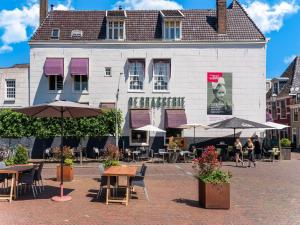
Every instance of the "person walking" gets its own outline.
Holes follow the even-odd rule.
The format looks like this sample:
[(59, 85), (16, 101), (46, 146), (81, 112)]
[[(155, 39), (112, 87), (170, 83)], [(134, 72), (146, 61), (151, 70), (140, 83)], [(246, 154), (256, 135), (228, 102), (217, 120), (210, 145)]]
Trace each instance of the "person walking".
[(256, 166), (256, 164), (254, 156), (254, 145), (251, 139), (249, 138), (247, 141), (246, 148), (248, 152), (248, 158), (249, 162), (248, 167), (251, 167), (251, 161), (253, 164), (255, 168)]
[(254, 147), (255, 159), (260, 160), (261, 158), (261, 147), (260, 143), (258, 139), (258, 137), (256, 134), (254, 141)]
[(239, 138), (236, 138), (234, 146), (235, 148), (235, 155), (236, 167), (237, 167), (239, 162), (241, 162), (243, 168), (243, 161), (244, 160), (240, 159), (240, 154), (242, 157), (243, 152), (242, 151), (242, 145)]

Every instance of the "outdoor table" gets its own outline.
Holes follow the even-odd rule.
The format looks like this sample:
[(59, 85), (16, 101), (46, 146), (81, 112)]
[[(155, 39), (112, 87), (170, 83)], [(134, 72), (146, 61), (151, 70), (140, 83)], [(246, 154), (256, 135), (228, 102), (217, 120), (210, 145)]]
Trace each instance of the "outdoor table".
[(9, 200), (11, 203), (12, 199), (12, 198), (17, 199), (17, 187), (19, 176), (21, 173), (32, 170), (34, 166), (33, 164), (28, 164), (24, 165), (17, 165), (8, 167), (1, 169), (0, 170), (0, 174), (3, 174), (12, 175), (12, 182), (9, 195), (0, 195), (0, 199), (2, 199)]
[[(126, 207), (127, 206), (129, 202), (130, 190), (130, 177), (134, 177), (135, 176), (137, 171), (137, 167), (135, 166), (127, 166), (121, 165), (123, 166), (112, 166), (108, 168), (104, 171), (103, 176), (108, 176), (107, 183), (106, 203), (108, 206), (109, 202), (114, 202), (125, 203)], [(126, 194), (125, 198), (119, 197), (114, 197), (110, 196), (110, 177), (112, 176), (118, 177), (122, 176), (127, 177)]]

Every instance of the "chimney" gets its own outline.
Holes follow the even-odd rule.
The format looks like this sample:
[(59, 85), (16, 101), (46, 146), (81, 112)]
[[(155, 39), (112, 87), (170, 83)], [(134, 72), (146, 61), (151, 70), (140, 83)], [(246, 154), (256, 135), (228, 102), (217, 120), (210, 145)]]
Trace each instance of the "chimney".
[(40, 25), (41, 25), (43, 21), (44, 21), (47, 16), (48, 12), (48, 0), (40, 0)]
[(217, 2), (217, 30), (218, 34), (226, 34), (227, 26), (227, 15), (226, 17), (227, 11), (226, 0), (216, 0)]

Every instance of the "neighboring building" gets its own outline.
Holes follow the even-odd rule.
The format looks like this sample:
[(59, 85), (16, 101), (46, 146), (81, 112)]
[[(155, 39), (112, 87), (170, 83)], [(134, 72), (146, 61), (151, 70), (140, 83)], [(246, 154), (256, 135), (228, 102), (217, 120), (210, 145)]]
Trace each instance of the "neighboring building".
[(267, 92), (271, 89), (272, 85), (271, 79), (266, 79), (266, 92)]
[(300, 124), (298, 120), (298, 110), (300, 107), (300, 57), (296, 57), (280, 77), (272, 79), (272, 88), (268, 91), (267, 96), (267, 111), (272, 114), (273, 122), (284, 124), (291, 127), (281, 131), (281, 137), (286, 137), (292, 140), (298, 147), (300, 144)]
[[(45, 18), (41, 19), (42, 23), (30, 41), (30, 81), (31, 105), (52, 101), (58, 98), (70, 100), (96, 106), (115, 107), (118, 85), (120, 86), (118, 107), (124, 113), (123, 138), (131, 146), (153, 146), (148, 133), (135, 131), (135, 128), (151, 123), (167, 131), (166, 136), (186, 136), (186, 146), (193, 137), (193, 130), (183, 131), (177, 127), (187, 122), (196, 122), (206, 124), (233, 116), (240, 117), (259, 122), (265, 122), (266, 39), (238, 2), (234, 0), (227, 9), (225, 0), (217, 0), (217, 10), (140, 10), (90, 11), (50, 11)], [(228, 131), (197, 130), (198, 141), (229, 134)], [(153, 148), (161, 147), (165, 143), (163, 134), (157, 134), (158, 145)], [(47, 4), (42, 3), (41, 11), (47, 11)]]
[(24, 107), (29, 105), (29, 64), (17, 64), (13, 66), (6, 68), (0, 68), (0, 108), (11, 108)]

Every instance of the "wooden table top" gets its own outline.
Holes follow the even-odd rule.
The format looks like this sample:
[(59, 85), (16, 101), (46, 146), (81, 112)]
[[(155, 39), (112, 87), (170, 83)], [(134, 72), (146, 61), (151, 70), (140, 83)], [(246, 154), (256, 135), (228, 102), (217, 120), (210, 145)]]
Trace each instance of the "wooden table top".
[(29, 165), (19, 165), (11, 166), (4, 168), (0, 169), (0, 174), (16, 173), (18, 173), (30, 170), (36, 165), (31, 164)]
[(135, 176), (137, 171), (137, 167), (135, 166), (111, 166), (104, 171), (103, 175), (106, 176), (131, 176), (129, 177)]

